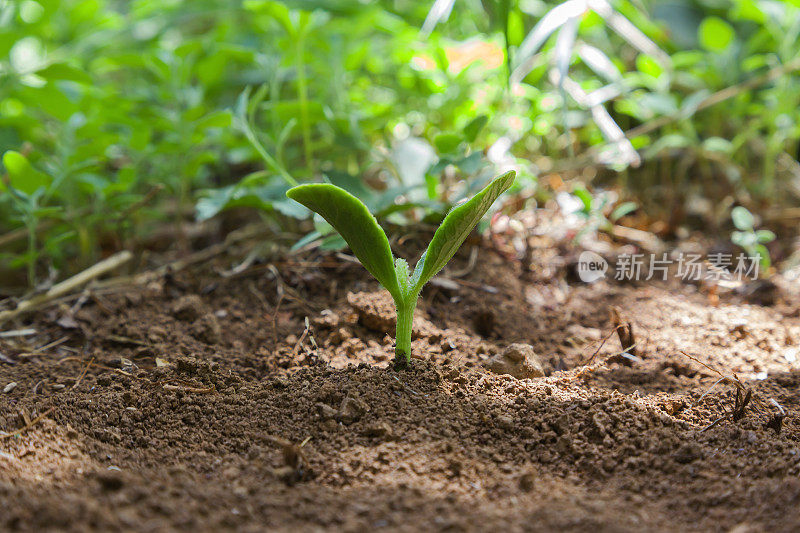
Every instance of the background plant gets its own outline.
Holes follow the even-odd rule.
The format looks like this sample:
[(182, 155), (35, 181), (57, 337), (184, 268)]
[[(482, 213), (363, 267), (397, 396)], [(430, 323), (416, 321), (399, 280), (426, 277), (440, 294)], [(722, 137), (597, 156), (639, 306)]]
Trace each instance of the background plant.
[[(0, 152), (17, 151), (57, 186), (38, 199), (33, 222), (21, 214), (19, 199), (6, 190), (0, 193), (0, 268), (6, 291), (27, 281), (61, 277), (121, 248), (148, 245), (148, 235), (169, 230), (179, 250), (189, 247), (187, 225), (219, 216), (232, 209), (257, 209), (266, 221), (287, 228), (308, 215), (282, 196), (290, 184), (328, 179), (363, 198), (378, 215), (399, 223), (440, 219), (456, 198), (466, 195), (495, 172), (515, 167), (522, 187), (532, 190), (540, 177), (552, 176), (596, 195), (598, 187), (616, 191), (624, 201), (635, 201), (667, 237), (696, 216), (713, 216), (684, 210), (706, 199), (759, 212), (800, 199), (798, 88), (800, 9), (792, 3), (752, 0), (721, 3), (708, 0), (583, 2), (495, 1), (426, 2), (306, 0), (186, 1), (26, 0), (0, 2)], [(342, 246), (342, 241), (319, 219), (305, 245)], [(627, 158), (606, 158), (616, 143), (627, 147)], [(35, 259), (30, 261), (29, 230), (34, 228)], [(641, 159), (638, 169), (626, 164)]]
[(770, 253), (765, 245), (775, 240), (776, 236), (772, 231), (764, 229), (755, 229), (755, 217), (745, 208), (741, 206), (737, 206), (732, 209), (731, 218), (736, 229), (731, 235), (732, 242), (743, 249), (750, 257), (758, 258), (762, 271), (768, 271), (771, 265)]

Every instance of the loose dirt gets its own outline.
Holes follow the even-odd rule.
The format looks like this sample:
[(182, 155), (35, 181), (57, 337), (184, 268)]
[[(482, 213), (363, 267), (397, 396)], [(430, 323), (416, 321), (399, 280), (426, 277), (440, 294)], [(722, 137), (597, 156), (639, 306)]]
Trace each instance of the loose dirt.
[[(563, 268), (545, 272), (534, 259), (530, 268), (485, 244), (465, 248), (445, 273), (446, 279), (426, 289), (417, 311), (411, 371), (391, 371), (393, 318), (391, 301), (358, 265), (334, 255), (293, 256), (230, 273), (235, 257), (116, 293), (100, 293), (41, 312), (23, 325), (36, 329), (35, 335), (0, 338), (0, 432), (0, 529), (13, 530), (372, 530), (645, 531), (797, 531), (800, 527), (800, 322), (797, 295), (782, 291), (771, 308), (750, 304), (734, 294), (716, 295), (689, 284), (575, 283)], [(487, 363), (515, 342), (531, 345), (546, 376), (521, 380), (489, 371)], [(624, 356), (610, 317), (613, 309), (634, 326), (637, 357)], [(736, 377), (742, 386), (738, 413), (734, 415)], [(742, 410), (745, 389), (751, 397)]]

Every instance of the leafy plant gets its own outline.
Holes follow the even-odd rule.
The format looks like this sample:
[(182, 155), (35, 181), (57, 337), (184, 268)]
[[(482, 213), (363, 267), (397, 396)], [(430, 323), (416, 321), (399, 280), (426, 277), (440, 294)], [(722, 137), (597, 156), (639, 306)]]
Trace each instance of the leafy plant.
[(53, 213), (53, 208), (46, 208), (42, 204), (52, 185), (52, 180), (50, 176), (34, 168), (23, 154), (15, 151), (7, 151), (3, 156), (3, 162), (6, 172), (6, 179), (0, 178), (0, 191), (9, 193), (16, 216), (26, 227), (28, 245), (24, 260), (27, 270), (28, 282), (31, 287), (35, 286), (36, 266), (38, 251), (36, 231), (38, 224), (42, 218)]
[[(290, 186), (324, 179), (359, 197), (378, 218), (402, 225), (407, 220), (441, 220), (452, 197), (471, 196), (493, 167), (518, 166), (516, 182), (530, 187), (538, 175), (584, 173), (594, 187), (619, 188), (653, 217), (683, 223), (670, 215), (690, 197), (728, 198), (766, 207), (796, 200), (800, 185), (797, 160), (800, 118), (800, 8), (797, 2), (682, 0), (659, 2), (592, 0), (519, 1), (344, 2), (340, 0), (155, 1), (76, 0), (0, 2), (0, 72), (0, 152), (17, 151), (50, 180), (48, 186), (21, 199), (26, 187), (0, 188), (0, 273), (0, 285), (11, 289), (26, 269), (63, 276), (89, 265), (115, 249), (143, 243), (168, 220), (174, 221), (178, 244), (185, 248), (190, 203), (196, 202), (196, 218), (205, 219), (227, 208), (256, 207), (267, 222), (290, 225), (308, 212), (284, 196)], [(318, 216), (305, 244), (335, 247), (345, 242)], [(601, 166), (640, 159), (644, 165), (613, 174)], [(431, 157), (406, 148), (425, 141)]]
[(307, 184), (292, 188), (287, 192), (287, 196), (319, 214), (340, 233), (362, 265), (389, 291), (395, 303), (397, 320), (396, 331), (395, 368), (404, 368), (410, 363), (413, 314), (420, 293), (424, 285), (448, 263), (473, 228), (488, 210), (497, 198), (513, 184), (516, 172), (510, 171), (495, 179), (471, 199), (451, 210), (435, 233), (427, 249), (414, 268), (413, 274), (409, 274), (409, 265), (404, 259), (393, 257), (387, 236), (367, 207), (357, 198), (344, 190), (332, 184)]
[[(581, 107), (589, 110), (596, 125), (610, 147), (603, 159), (607, 162), (622, 167), (629, 165), (638, 166), (641, 160), (635, 149), (613, 117), (605, 107), (605, 103), (626, 93), (630, 89), (619, 68), (604, 52), (579, 38), (579, 29), (583, 26), (604, 25), (614, 32), (640, 54), (637, 63), (647, 62), (660, 71), (670, 64), (670, 57), (663, 51), (626, 17), (617, 11), (605, 0), (568, 0), (553, 8), (544, 15), (520, 44), (515, 57), (515, 67), (511, 77), (512, 84), (520, 83), (537, 68), (537, 54), (553, 33), (557, 34), (553, 50), (551, 66), (547, 69), (551, 80), (557, 86), (562, 102), (564, 128), (568, 131), (570, 127), (567, 109), (567, 94)], [(587, 92), (581, 84), (570, 76), (571, 63), (576, 55), (594, 75), (594, 82), (604, 81), (608, 84)], [(608, 35), (604, 35), (603, 40), (607, 42)], [(567, 144), (571, 154), (572, 144)]]
[(603, 191), (593, 194), (585, 187), (581, 185), (576, 185), (571, 193), (562, 192), (557, 195), (556, 199), (565, 215), (575, 217), (579, 222), (581, 228), (575, 236), (576, 242), (588, 235), (594, 237), (598, 231), (606, 232), (610, 235), (614, 235), (614, 225), (622, 218), (630, 214), (638, 209), (638, 205), (632, 201), (617, 203), (617, 194), (611, 191)]
[(764, 229), (755, 230), (755, 218), (749, 210), (742, 206), (737, 206), (732, 209), (731, 216), (733, 222), (738, 231), (732, 232), (731, 237), (732, 242), (744, 249), (746, 253), (752, 257), (758, 256), (762, 269), (767, 270), (771, 265), (771, 260), (769, 252), (765, 245), (775, 240), (776, 236), (772, 231)]

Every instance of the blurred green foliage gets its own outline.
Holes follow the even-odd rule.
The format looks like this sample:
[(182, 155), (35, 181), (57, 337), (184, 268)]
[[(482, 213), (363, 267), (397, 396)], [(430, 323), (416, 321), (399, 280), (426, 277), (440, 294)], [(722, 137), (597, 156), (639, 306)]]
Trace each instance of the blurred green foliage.
[[(105, 253), (130, 245), (159, 226), (212, 217), (232, 207), (254, 207), (281, 223), (311, 215), (284, 200), (285, 189), (298, 182), (328, 180), (355, 193), (380, 215), (403, 223), (407, 215), (440, 217), (458, 199), (476, 191), (496, 172), (514, 167), (521, 172), (517, 187), (531, 187), (537, 177), (595, 146), (600, 157), (593, 160), (623, 171), (621, 182), (635, 195), (694, 189), (743, 193), (756, 198), (783, 198), (798, 173), (798, 77), (785, 71), (716, 105), (702, 105), (714, 92), (749, 81), (800, 57), (800, 10), (794, 2), (693, 0), (548, 3), (536, 0), (429, 1), (401, 0), (240, 0), (0, 0), (0, 153), (5, 153), (0, 198), (0, 270), (25, 271), (32, 285), (50, 267), (72, 270), (92, 263)], [(664, 125), (630, 139), (631, 154), (644, 161), (639, 170), (625, 169), (631, 161), (606, 150), (626, 143), (623, 133), (666, 118)], [(538, 25), (552, 12), (565, 14), (541, 42), (524, 54)], [(304, 242), (338, 243), (319, 219), (316, 232)], [(574, 95), (600, 96), (606, 99), (582, 101)], [(509, 82), (524, 62), (526, 72)], [(654, 46), (642, 46), (636, 31)]]

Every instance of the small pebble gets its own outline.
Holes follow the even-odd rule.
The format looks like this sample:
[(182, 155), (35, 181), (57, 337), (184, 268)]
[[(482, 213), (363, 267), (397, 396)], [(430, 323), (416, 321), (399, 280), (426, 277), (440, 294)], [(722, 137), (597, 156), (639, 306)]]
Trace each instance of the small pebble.
[(484, 363), (485, 367), (493, 372), (499, 374), (507, 374), (519, 379), (524, 379), (540, 377), (544, 376), (544, 372), (541, 364), (532, 347), (526, 344), (516, 343), (507, 347), (502, 353), (495, 356)]
[(505, 430), (511, 430), (514, 428), (514, 424), (512, 418), (504, 415), (499, 415), (496, 419), (497, 426)]
[(338, 413), (338, 418), (347, 425), (358, 420), (369, 411), (369, 407), (360, 399), (352, 397), (345, 397), (343, 400)]
[(452, 341), (448, 340), (445, 340), (441, 342), (440, 347), (442, 352), (445, 353), (449, 352), (455, 349), (456, 347)]
[(338, 414), (337, 410), (330, 406), (321, 402), (316, 404), (317, 412), (321, 420), (325, 420), (334, 419)]
[(389, 439), (393, 434), (392, 428), (385, 422), (378, 422), (370, 425), (365, 428), (364, 433), (366, 436), (376, 438), (382, 438)]

